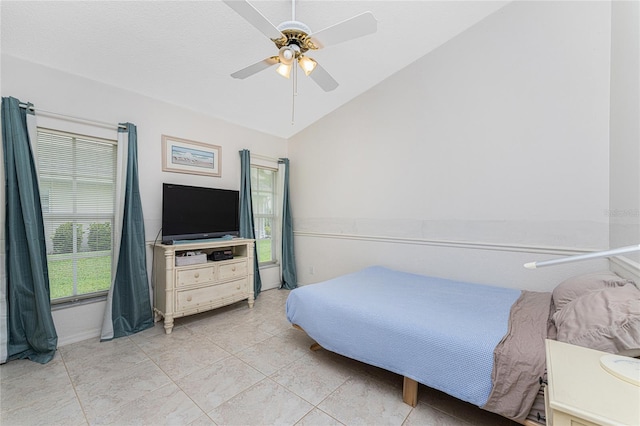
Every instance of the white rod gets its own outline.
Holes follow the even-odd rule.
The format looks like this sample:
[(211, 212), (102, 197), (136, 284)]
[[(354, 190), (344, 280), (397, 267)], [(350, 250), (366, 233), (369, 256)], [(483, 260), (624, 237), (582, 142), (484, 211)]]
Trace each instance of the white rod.
[(597, 258), (603, 257), (607, 257), (636, 251), (640, 251), (640, 244), (636, 245), (628, 246), (620, 248), (586, 254), (567, 257), (559, 259), (537, 262), (526, 263), (523, 267), (530, 269), (536, 269), (537, 267), (541, 267), (554, 265)]
[(63, 114), (45, 110), (24, 104), (20, 104), (20, 108), (27, 108), (32, 111), (66, 119), (68, 120), (75, 121), (90, 123), (117, 130), (121, 128), (127, 129), (125, 125), (117, 125), (110, 123), (79, 117), (68, 115)]
[(292, 92), (292, 103), (291, 122), (292, 127), (295, 123), (295, 100), (297, 89), (297, 71), (296, 62), (295, 59), (292, 65), (294, 67), (293, 71)]

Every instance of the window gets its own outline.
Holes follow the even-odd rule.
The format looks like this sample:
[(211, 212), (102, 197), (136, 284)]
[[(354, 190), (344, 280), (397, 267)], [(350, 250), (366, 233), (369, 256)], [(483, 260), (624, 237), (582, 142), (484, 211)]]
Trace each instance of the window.
[(275, 233), (277, 224), (275, 207), (277, 170), (251, 165), (251, 183), (252, 201), (256, 239), (256, 245), (258, 257), (258, 262), (262, 265), (276, 262)]
[(116, 165), (116, 142), (97, 138), (39, 128), (37, 136), (36, 151), (48, 262), (51, 298), (54, 304), (104, 294), (110, 288), (115, 195)]

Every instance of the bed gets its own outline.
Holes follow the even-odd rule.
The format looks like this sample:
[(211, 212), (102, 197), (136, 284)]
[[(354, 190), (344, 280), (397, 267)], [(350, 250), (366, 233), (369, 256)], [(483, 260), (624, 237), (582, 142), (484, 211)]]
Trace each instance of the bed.
[[(317, 342), (316, 349), (320, 347), (359, 361), (389, 370), (404, 377), (403, 400), (411, 405), (416, 405), (418, 382), (523, 424), (532, 420), (544, 422), (544, 406), (541, 389), (545, 376), (544, 339), (562, 336), (565, 341), (615, 353), (629, 347), (640, 347), (640, 305), (640, 292), (632, 282), (609, 272), (586, 275), (563, 283), (553, 292), (534, 292), (470, 283), (412, 274), (376, 266), (323, 282), (294, 289), (288, 296), (286, 310), (288, 320)], [(586, 325), (589, 331), (585, 342), (584, 327), (565, 333), (568, 323), (584, 322), (584, 312), (574, 312), (578, 308), (592, 314), (596, 302), (580, 303), (587, 293), (601, 293), (606, 288), (605, 303), (617, 303), (614, 318), (595, 319), (591, 322), (608, 322), (604, 338), (611, 347), (599, 347), (592, 329), (603, 329), (602, 324)], [(611, 316), (611, 306), (604, 306), (602, 316)], [(611, 322), (619, 331), (611, 334)], [(620, 289), (612, 298), (611, 289)], [(556, 323), (564, 325), (557, 330)]]

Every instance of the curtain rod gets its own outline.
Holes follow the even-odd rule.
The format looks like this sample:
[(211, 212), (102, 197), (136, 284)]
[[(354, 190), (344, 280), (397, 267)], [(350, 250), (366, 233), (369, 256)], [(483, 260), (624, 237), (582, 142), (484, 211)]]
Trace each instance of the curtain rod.
[(536, 269), (537, 267), (550, 266), (558, 264), (566, 263), (585, 260), (602, 257), (608, 257), (629, 252), (640, 251), (640, 244), (634, 245), (620, 248), (598, 252), (572, 256), (558, 259), (539, 262), (534, 262), (526, 263), (523, 267), (530, 269)]
[(121, 129), (126, 129), (126, 126), (122, 125), (109, 123), (75, 116), (67, 115), (50, 111), (44, 110), (39, 108), (37, 109), (32, 105), (25, 104), (21, 103), (19, 106), (22, 108), (27, 109), (36, 112), (57, 117), (61, 117), (67, 119), (71, 121), (77, 121), (89, 123), (116, 130)]

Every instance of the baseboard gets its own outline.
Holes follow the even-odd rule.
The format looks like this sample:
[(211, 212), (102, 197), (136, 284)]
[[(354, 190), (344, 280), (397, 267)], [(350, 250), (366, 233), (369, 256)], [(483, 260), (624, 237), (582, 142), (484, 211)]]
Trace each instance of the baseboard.
[(86, 340), (93, 339), (99, 339), (101, 334), (101, 329), (94, 329), (90, 330), (87, 330), (80, 333), (75, 334), (62, 337), (59, 337), (58, 343), (58, 347), (64, 346)]

